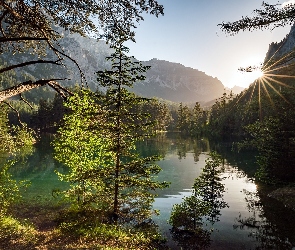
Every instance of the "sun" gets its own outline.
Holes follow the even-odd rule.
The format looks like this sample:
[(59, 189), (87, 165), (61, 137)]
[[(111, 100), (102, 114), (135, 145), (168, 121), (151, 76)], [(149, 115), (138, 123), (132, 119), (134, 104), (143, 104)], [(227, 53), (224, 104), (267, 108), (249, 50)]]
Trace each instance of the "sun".
[(256, 79), (259, 79), (264, 77), (264, 73), (261, 69), (257, 69), (254, 73), (253, 71), (252, 73), (255, 79), (256, 76)]
[[(263, 63), (261, 63), (257, 66), (239, 67), (239, 72), (246, 76), (244, 78), (249, 82), (253, 82), (246, 89), (238, 99), (237, 101), (238, 103), (243, 96), (250, 92), (248, 103), (251, 103), (256, 94), (258, 98), (259, 108), (259, 119), (262, 120), (263, 119), (262, 110), (262, 99), (268, 100), (271, 105), (275, 110), (274, 96), (276, 95), (280, 97), (283, 101), (291, 105), (291, 103), (284, 95), (281, 88), (286, 88), (294, 90), (295, 88), (290, 80), (295, 79), (295, 76), (293, 68), (295, 64), (294, 60), (295, 56), (295, 52), (292, 50), (291, 52), (287, 53), (282, 56), (276, 56), (276, 53), (280, 50), (278, 49), (272, 57)], [(290, 79), (288, 82), (286, 79)]]

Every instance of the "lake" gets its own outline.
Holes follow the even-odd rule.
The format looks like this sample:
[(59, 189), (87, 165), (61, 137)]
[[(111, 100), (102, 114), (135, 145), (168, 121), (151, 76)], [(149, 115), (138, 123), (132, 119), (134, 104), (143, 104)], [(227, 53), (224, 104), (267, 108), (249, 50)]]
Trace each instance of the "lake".
[[(160, 210), (160, 216), (153, 218), (163, 235), (167, 240), (167, 245), (172, 249), (295, 249), (295, 213), (267, 195), (274, 188), (256, 184), (253, 177), (256, 167), (254, 154), (238, 154), (231, 151), (228, 143), (218, 142), (210, 142), (206, 139), (181, 138), (178, 134), (163, 134), (156, 138), (148, 140), (139, 144), (138, 148), (141, 155), (146, 156), (159, 153), (164, 159), (158, 162), (162, 169), (157, 179), (171, 182), (170, 187), (164, 190), (160, 190), (154, 204), (154, 208)], [(173, 205), (181, 202), (183, 197), (191, 195), (191, 188), (195, 179), (200, 175), (211, 150), (215, 150), (222, 156), (224, 167), (223, 178), (222, 182), (225, 186), (224, 200), (228, 203), (228, 207), (222, 209), (219, 221), (213, 224), (205, 223), (202, 232), (199, 237), (188, 235), (171, 234), (171, 226), (167, 223)], [(41, 142), (37, 144), (34, 153), (26, 160), (15, 165), (11, 170), (15, 179), (26, 179), (30, 181), (31, 185), (23, 196), (28, 200), (32, 199), (38, 201), (54, 199), (51, 195), (53, 189), (65, 189), (65, 184), (59, 181), (54, 172), (57, 168), (59, 172), (67, 170), (53, 160), (49, 137), (45, 137)]]

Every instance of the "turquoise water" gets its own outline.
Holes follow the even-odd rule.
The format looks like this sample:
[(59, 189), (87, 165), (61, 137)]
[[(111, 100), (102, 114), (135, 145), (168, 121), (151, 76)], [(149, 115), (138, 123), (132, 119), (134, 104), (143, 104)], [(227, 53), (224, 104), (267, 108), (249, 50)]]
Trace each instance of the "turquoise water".
[[(163, 168), (157, 179), (171, 182), (171, 186), (164, 190), (160, 190), (154, 204), (154, 209), (159, 209), (161, 214), (154, 219), (163, 235), (168, 239), (167, 245), (172, 249), (207, 249), (228, 249), (295, 249), (295, 213), (285, 208), (274, 200), (267, 197), (265, 187), (255, 184), (252, 177), (255, 171), (254, 156), (250, 154), (246, 155), (240, 155), (234, 154), (225, 146), (214, 144), (205, 139), (196, 140), (190, 139), (182, 139), (174, 135), (163, 135), (154, 139), (139, 144), (139, 150), (142, 155), (160, 154), (165, 158), (157, 163)], [(202, 171), (211, 148), (217, 149), (222, 154), (225, 170), (222, 176), (226, 178), (222, 181), (226, 188), (224, 198), (230, 207), (221, 210), (220, 220), (213, 225), (209, 224), (203, 228), (205, 233), (197, 239), (175, 236), (170, 233), (171, 226), (167, 223), (173, 205), (181, 202), (183, 197), (191, 195), (191, 188), (195, 179)], [(27, 160), (14, 166), (11, 170), (15, 179), (28, 179), (32, 184), (24, 193), (26, 199), (40, 200), (45, 199), (54, 200), (51, 194), (53, 189), (65, 189), (65, 184), (59, 181), (54, 171), (62, 172), (67, 170), (51, 158), (53, 151), (50, 145), (50, 137), (36, 145), (35, 151)]]

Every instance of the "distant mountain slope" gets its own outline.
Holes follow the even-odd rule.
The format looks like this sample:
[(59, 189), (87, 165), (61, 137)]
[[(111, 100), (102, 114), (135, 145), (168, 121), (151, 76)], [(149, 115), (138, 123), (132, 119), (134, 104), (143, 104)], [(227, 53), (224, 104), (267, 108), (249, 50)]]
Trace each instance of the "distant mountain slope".
[(211, 100), (220, 97), (224, 90), (223, 84), (216, 78), (207, 75), (203, 72), (182, 65), (178, 63), (174, 63), (162, 60), (154, 59), (143, 63), (152, 67), (147, 73), (147, 79), (143, 82), (137, 83), (134, 87), (134, 92), (147, 97), (158, 97), (175, 102), (195, 102), (197, 101), (202, 102)]
[(236, 94), (240, 94), (244, 89), (245, 91), (245, 88), (240, 86), (236, 86), (236, 84), (234, 87), (230, 89), (232, 92), (232, 93), (238, 95)]
[[(143, 82), (137, 83), (132, 90), (137, 94), (147, 97), (157, 97), (176, 102), (206, 102), (220, 97), (224, 91), (224, 86), (218, 79), (207, 75), (203, 72), (182, 65), (177, 63), (173, 63), (166, 61), (154, 59), (143, 63), (152, 67), (147, 73), (147, 79)], [(96, 80), (96, 71), (105, 69), (110, 67), (110, 63), (104, 58), (110, 55), (112, 51), (104, 41), (97, 41), (93, 39), (64, 33), (64, 37), (59, 42), (64, 52), (76, 61), (83, 72), (88, 84), (93, 90), (98, 88)], [(68, 78), (72, 81), (65, 81), (66, 86), (81, 82), (81, 77), (78, 68), (71, 60), (63, 61), (65, 68), (54, 65), (33, 65), (26, 67), (25, 72), (28, 78), (33, 79), (31, 80), (50, 77), (55, 78)], [(31, 55), (25, 54), (14, 55), (4, 54), (0, 54), (2, 59), (10, 64), (23, 62), (32, 57)], [(19, 78), (23, 78), (23, 71), (18, 71)], [(52, 59), (56, 55), (49, 53), (47, 57)]]

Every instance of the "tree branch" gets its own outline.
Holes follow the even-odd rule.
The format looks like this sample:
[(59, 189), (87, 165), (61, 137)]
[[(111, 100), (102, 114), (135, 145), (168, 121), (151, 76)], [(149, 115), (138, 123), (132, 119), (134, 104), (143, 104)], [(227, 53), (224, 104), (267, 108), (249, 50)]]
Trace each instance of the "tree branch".
[(63, 59), (60, 59), (56, 61), (48, 60), (40, 60), (30, 61), (23, 63), (18, 64), (9, 66), (5, 68), (0, 69), (0, 74), (6, 71), (7, 71), (17, 68), (26, 66), (34, 64), (42, 63), (46, 63), (60, 65), (62, 64), (57, 63), (62, 60)]
[(20, 100), (24, 101), (32, 110), (33, 108), (33, 106), (21, 95), (23, 94), (19, 94), (20, 98)]
[(268, 28), (272, 29), (278, 27), (285, 26), (289, 24), (293, 24), (295, 19), (295, 5), (291, 4), (287, 5), (282, 8), (280, 4), (275, 4), (273, 5), (263, 2), (262, 7), (264, 8), (254, 10), (254, 15), (251, 17), (246, 16), (237, 21), (233, 22), (223, 22), (217, 26), (221, 26), (221, 30), (232, 35), (236, 35), (239, 31), (243, 31), (247, 30), (251, 31), (259, 29), (264, 29)]
[(39, 37), (8, 37), (10, 38), (5, 37), (1, 37), (0, 40), (0, 42), (12, 42), (10, 41), (15, 42), (23, 41), (27, 40), (25, 41), (29, 40), (32, 41), (30, 40), (43, 41), (41, 40), (47, 41), (48, 39), (49, 38)]
[(50, 79), (46, 80), (42, 79), (35, 82), (31, 81), (24, 82), (16, 86), (11, 87), (4, 90), (0, 91), (0, 103), (11, 97), (18, 95), (22, 93), (38, 87), (48, 85), (56, 90), (59, 94), (64, 93), (61, 95), (65, 96), (65, 93), (72, 95), (72, 92), (71, 92), (64, 88), (59, 85), (56, 81), (59, 80), (66, 80), (64, 79)]
[(19, 123), (22, 125), (23, 128), (25, 126), (24, 122), (23, 124), (20, 118), (20, 115), (17, 109), (16, 109), (9, 103), (5, 101), (2, 102), (9, 106), (12, 110), (14, 110), (17, 115)]

